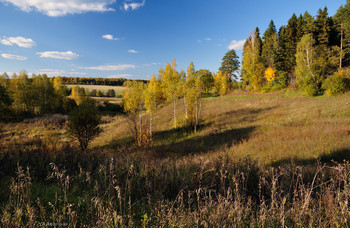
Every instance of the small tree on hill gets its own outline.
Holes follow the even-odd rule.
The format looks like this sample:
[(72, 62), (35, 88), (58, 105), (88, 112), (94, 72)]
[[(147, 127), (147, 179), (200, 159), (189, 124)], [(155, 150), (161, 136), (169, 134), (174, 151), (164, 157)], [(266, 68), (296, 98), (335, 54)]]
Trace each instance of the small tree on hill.
[(88, 145), (92, 140), (94, 138), (102, 131), (99, 126), (101, 118), (99, 114), (94, 101), (90, 99), (85, 99), (79, 106), (70, 113), (68, 119), (67, 132), (79, 141), (81, 151), (86, 151)]

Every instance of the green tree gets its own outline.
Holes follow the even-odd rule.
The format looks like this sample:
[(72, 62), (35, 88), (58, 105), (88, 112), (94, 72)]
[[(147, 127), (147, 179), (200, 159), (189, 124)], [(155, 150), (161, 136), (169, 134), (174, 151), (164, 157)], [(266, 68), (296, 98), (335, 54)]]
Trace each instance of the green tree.
[(229, 82), (232, 82), (232, 77), (235, 81), (236, 80), (238, 79), (237, 75), (240, 65), (239, 58), (236, 53), (234, 49), (232, 49), (226, 53), (222, 59), (221, 63), (221, 67), (219, 69), (228, 79)]
[(0, 84), (0, 121), (8, 119), (10, 115), (10, 106), (12, 102), (12, 101), (6, 89), (3, 85)]
[(95, 102), (91, 99), (85, 99), (79, 106), (70, 113), (68, 117), (67, 132), (71, 135), (78, 140), (82, 152), (86, 150), (90, 142), (101, 132), (101, 128), (99, 126), (101, 119), (96, 106)]
[(320, 88), (321, 82), (320, 77), (315, 70), (315, 62), (316, 54), (314, 46), (315, 42), (311, 34), (306, 34), (297, 45), (296, 62), (296, 67), (295, 72), (298, 84), (308, 95), (312, 96), (317, 94), (320, 92)]
[(269, 67), (275, 68), (275, 63), (277, 47), (278, 43), (277, 42), (277, 34), (275, 26), (273, 21), (271, 19), (271, 21), (268, 28), (265, 32), (263, 37), (263, 41), (262, 52), (261, 56), (263, 63), (266, 68)]

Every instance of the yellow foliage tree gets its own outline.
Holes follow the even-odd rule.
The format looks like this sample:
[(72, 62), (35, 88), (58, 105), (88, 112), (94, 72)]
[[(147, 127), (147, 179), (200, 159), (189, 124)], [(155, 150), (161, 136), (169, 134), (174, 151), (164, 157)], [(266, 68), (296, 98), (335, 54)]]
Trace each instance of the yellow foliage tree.
[(224, 74), (220, 71), (216, 74), (216, 75), (214, 79), (214, 85), (216, 93), (218, 93), (222, 96), (226, 94), (228, 90), (228, 83), (227, 79)]
[(276, 76), (275, 77), (276, 70), (270, 67), (268, 67), (265, 71), (264, 75), (268, 82), (270, 82), (274, 81)]

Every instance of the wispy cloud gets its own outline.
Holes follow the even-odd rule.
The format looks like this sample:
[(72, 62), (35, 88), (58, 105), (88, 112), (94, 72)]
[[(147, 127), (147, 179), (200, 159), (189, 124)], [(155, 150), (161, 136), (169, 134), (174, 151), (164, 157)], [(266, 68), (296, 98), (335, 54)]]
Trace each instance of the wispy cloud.
[(29, 38), (26, 38), (19, 36), (15, 37), (3, 37), (0, 42), (5, 45), (11, 46), (15, 44), (19, 46), (19, 47), (30, 48), (36, 45), (36, 44), (33, 40)]
[(87, 74), (83, 72), (67, 72), (63, 70), (53, 69), (40, 69), (38, 72), (38, 74), (45, 74), (49, 76), (68, 76), (66, 75), (75, 76), (82, 76)]
[(107, 77), (109, 78), (130, 78), (135, 77), (135, 75), (129, 74), (120, 74), (116, 75), (111, 75)]
[(144, 6), (145, 4), (145, 0), (142, 0), (144, 1), (138, 3), (136, 2), (128, 3), (124, 3), (122, 8), (120, 9), (123, 9), (127, 11), (127, 10), (132, 9), (130, 10), (135, 10), (139, 8)]
[(114, 11), (114, 9), (108, 6), (116, 2), (116, 0), (94, 0), (96, 1), (88, 0), (0, 0), (0, 2), (10, 3), (22, 10), (22, 11), (29, 12), (34, 10), (53, 17), (62, 16), (69, 14), (79, 14), (87, 12), (99, 12)]
[(231, 50), (233, 49), (236, 50), (243, 50), (243, 47), (246, 40), (232, 40), (228, 46), (226, 47)]
[(138, 51), (134, 50), (128, 50), (129, 53), (135, 54), (140, 53)]
[(142, 65), (148, 67), (154, 65), (158, 65), (162, 63), (159, 62), (154, 62), (152, 63), (148, 64), (144, 64)]
[(7, 59), (22, 60), (20, 61), (27, 60), (27, 57), (17, 55), (9, 54), (1, 54), (2, 57)]
[(45, 52), (37, 52), (38, 56), (39, 54), (41, 58), (52, 58), (59, 59), (70, 60), (78, 58), (79, 56), (78, 54), (74, 53), (71, 51), (64, 52), (54, 51), (47, 51)]
[(95, 70), (106, 71), (118, 71), (130, 69), (135, 69), (136, 67), (135, 65), (129, 64), (122, 64), (118, 65), (103, 65), (99, 66), (85, 67), (76, 67), (79, 69)]
[(207, 41), (211, 41), (213, 39), (211, 38), (206, 38), (203, 40)]
[(108, 34), (106, 34), (102, 36), (102, 38), (110, 40), (119, 40), (119, 38), (112, 36), (114, 35)]

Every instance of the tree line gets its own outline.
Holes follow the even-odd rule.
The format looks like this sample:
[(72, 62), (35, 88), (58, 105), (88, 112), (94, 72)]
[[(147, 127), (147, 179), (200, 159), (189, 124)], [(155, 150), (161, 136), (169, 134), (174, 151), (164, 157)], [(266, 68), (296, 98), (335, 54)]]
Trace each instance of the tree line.
[[(127, 82), (128, 80), (129, 79), (119, 78), (101, 78), (81, 77), (61, 77), (63, 81), (64, 84), (70, 85), (74, 84), (81, 85), (99, 85), (118, 86), (122, 86), (126, 80)], [(147, 80), (138, 80), (136, 81), (141, 81), (145, 83), (147, 83)]]
[(261, 38), (259, 27), (251, 32), (243, 47), (243, 53), (241, 73), (243, 88), (250, 91), (269, 91), (276, 90), (287, 87), (289, 85), (295, 85), (302, 89), (309, 95), (316, 95), (324, 93), (333, 94), (344, 92), (349, 89), (350, 67), (350, 0), (347, 0), (347, 3), (339, 8), (336, 14), (332, 17), (328, 15), (327, 7), (320, 9), (315, 17), (306, 12), (298, 17), (294, 13), (288, 21), (288, 24), (279, 28), (278, 33), (272, 19), (267, 29)]

